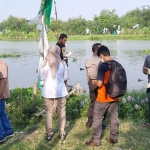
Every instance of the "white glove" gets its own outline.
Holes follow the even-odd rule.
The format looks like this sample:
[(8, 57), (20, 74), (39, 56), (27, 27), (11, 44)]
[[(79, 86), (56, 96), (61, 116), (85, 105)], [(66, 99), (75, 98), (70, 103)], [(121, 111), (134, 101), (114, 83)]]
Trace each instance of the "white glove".
[(65, 54), (66, 57), (69, 57), (74, 53), (71, 51), (70, 50), (68, 54)]

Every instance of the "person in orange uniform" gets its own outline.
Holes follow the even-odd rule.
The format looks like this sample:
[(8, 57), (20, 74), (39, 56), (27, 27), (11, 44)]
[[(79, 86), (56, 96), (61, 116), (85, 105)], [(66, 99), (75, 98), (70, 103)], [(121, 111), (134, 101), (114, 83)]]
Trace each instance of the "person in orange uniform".
[(101, 145), (100, 138), (102, 131), (102, 123), (104, 116), (105, 113), (107, 112), (109, 116), (110, 120), (110, 137), (106, 138), (106, 139), (108, 142), (113, 144), (118, 143), (119, 129), (118, 109), (119, 103), (119, 97), (113, 98), (112, 98), (107, 94), (106, 89), (106, 85), (107, 85), (110, 74), (110, 66), (106, 63), (105, 62), (109, 61), (113, 61), (111, 57), (110, 58), (110, 53), (109, 49), (105, 46), (101, 46), (98, 50), (97, 54), (101, 59), (103, 63), (100, 64), (98, 68), (97, 80), (93, 80), (92, 83), (93, 85), (97, 85), (98, 87), (98, 95), (95, 104), (94, 108), (93, 121), (92, 128), (93, 126), (92, 138), (91, 140), (86, 142), (86, 145), (91, 146), (97, 147)]

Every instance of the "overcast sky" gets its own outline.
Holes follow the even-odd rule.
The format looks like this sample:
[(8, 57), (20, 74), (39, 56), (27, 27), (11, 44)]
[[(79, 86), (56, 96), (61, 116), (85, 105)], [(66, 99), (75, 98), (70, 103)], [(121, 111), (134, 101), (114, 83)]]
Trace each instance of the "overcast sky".
[[(138, 7), (140, 8), (144, 5), (150, 5), (150, 0), (103, 0), (56, 0), (57, 4), (58, 16), (59, 19), (64, 20), (68, 20), (68, 19), (73, 17), (77, 17), (80, 15), (85, 18), (89, 20), (91, 20), (95, 14), (99, 15), (100, 11), (103, 9), (108, 9), (110, 10), (115, 9), (117, 13), (119, 16), (123, 15), (130, 10), (134, 9)], [(18, 17), (22, 17), (27, 19), (31, 19), (35, 17), (39, 11), (41, 0), (0, 0), (0, 22), (3, 20), (8, 19), (6, 18), (10, 15)], [(54, 6), (52, 12), (52, 17), (56, 17), (55, 16)]]

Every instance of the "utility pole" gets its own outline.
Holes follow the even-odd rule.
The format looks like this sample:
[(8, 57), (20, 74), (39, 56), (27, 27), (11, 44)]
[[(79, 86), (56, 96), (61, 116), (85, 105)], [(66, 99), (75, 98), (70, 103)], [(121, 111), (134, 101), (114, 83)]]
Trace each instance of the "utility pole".
[(56, 21), (56, 35), (58, 41), (58, 24), (57, 11), (56, 4), (56, 0), (54, 0), (55, 8)]

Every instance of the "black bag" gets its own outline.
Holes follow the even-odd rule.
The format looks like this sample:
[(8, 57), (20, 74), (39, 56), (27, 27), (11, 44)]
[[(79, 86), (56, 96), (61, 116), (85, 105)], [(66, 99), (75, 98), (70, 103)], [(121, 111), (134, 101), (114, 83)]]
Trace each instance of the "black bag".
[(116, 61), (113, 60), (111, 61), (104, 62), (107, 63), (109, 65), (110, 71), (110, 75), (107, 85), (105, 85), (106, 87), (106, 91), (109, 96), (113, 98), (114, 97), (119, 97), (123, 96), (126, 92), (127, 88), (127, 79), (125, 70), (122, 66), (121, 64)]

